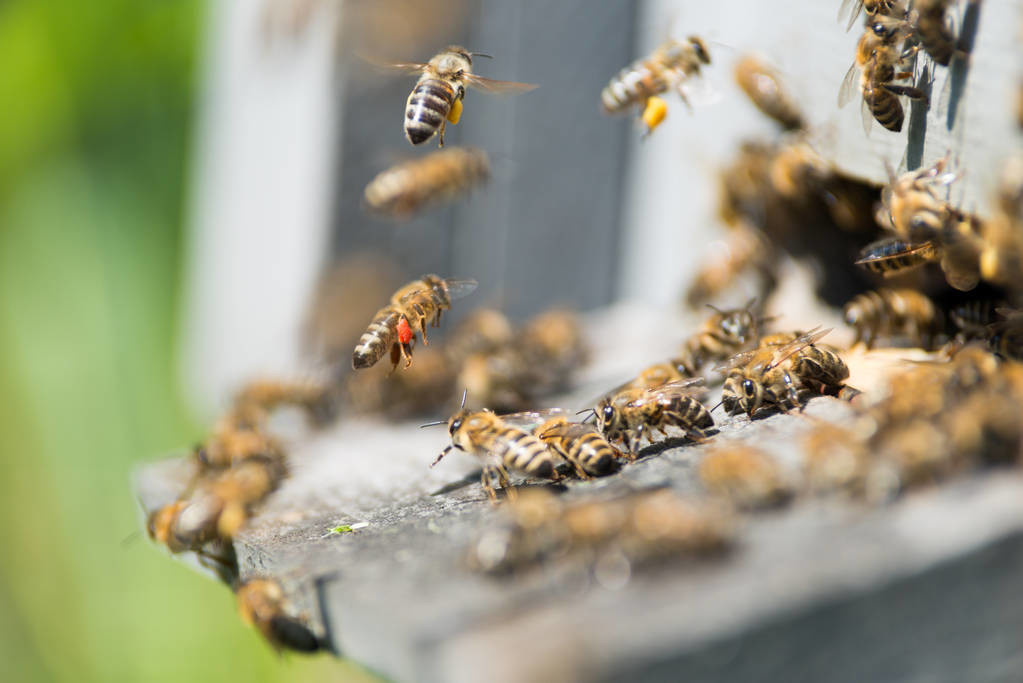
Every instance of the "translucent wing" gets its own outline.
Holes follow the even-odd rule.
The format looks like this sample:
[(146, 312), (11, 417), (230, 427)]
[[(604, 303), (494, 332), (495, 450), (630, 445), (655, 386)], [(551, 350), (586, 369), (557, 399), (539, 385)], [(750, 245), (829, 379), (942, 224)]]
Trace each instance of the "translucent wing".
[(713, 368), (715, 372), (723, 373), (727, 373), (734, 368), (749, 364), (759, 354), (761, 354), (765, 351), (761, 348), (740, 352), (732, 356), (723, 362), (718, 364)]
[(467, 74), (463, 77), (467, 84), (471, 86), (493, 94), (517, 94), (530, 91), (538, 87), (536, 84), (490, 79), (472, 74)]
[[(909, 243), (897, 238), (889, 238), (872, 243), (863, 249), (860, 254), (861, 258), (854, 263), (858, 265), (869, 266), (897, 260), (907, 261), (899, 271), (900, 272), (925, 263), (934, 259), (937, 253), (933, 242)], [(914, 258), (907, 260), (908, 256)]]
[(854, 61), (846, 73), (839, 90), (838, 98), (837, 102), (839, 107), (844, 107), (852, 100), (853, 96), (859, 92), (858, 83), (858, 64)]
[(447, 288), (450, 299), (453, 300), (466, 296), (476, 290), (478, 286), (478, 282), (473, 279), (445, 279), (444, 282)]
[(779, 348), (775, 355), (775, 357), (767, 367), (767, 370), (777, 366), (802, 349), (813, 344), (831, 332), (833, 328), (821, 329), (819, 326), (798, 337), (788, 344)]
[(707, 80), (694, 75), (689, 75), (681, 79), (677, 87), (681, 97), (688, 106), (703, 107), (715, 104), (723, 98), (722, 92), (710, 84)]
[(870, 107), (870, 103), (866, 94), (862, 99), (860, 108), (861, 120), (864, 132), (868, 137), (874, 120), (874, 117)]
[(531, 430), (550, 419), (557, 417), (563, 417), (568, 418), (569, 414), (567, 410), (560, 408), (553, 408), (537, 411), (531, 411), (512, 413), (499, 416), (506, 424), (524, 429)]
[(409, 74), (413, 74), (420, 73), (428, 67), (428, 64), (422, 63), (417, 63), (395, 62), (372, 55), (364, 54), (357, 54), (359, 59), (376, 68), (383, 71), (394, 72), (399, 72)]
[(845, 17), (848, 16), (846, 31), (849, 31), (856, 21), (859, 16), (863, 6), (863, 0), (843, 0), (838, 12), (837, 19), (840, 23), (846, 21)]
[(678, 380), (647, 390), (638, 398), (630, 402), (628, 406), (637, 406), (652, 402), (669, 400), (679, 395), (698, 396), (706, 391), (702, 385), (706, 382), (703, 377)]

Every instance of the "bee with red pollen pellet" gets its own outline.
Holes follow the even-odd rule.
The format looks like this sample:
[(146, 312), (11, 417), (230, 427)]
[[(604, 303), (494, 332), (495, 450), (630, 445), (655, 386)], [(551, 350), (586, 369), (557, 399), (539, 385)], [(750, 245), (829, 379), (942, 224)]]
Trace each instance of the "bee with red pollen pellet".
[(451, 301), (463, 297), (475, 290), (478, 283), (470, 279), (443, 279), (435, 275), (427, 275), (404, 286), (393, 295), (389, 304), (378, 311), (353, 352), (353, 369), (362, 369), (371, 367), (389, 351), (393, 371), (403, 359), (407, 369), (411, 364), (415, 335), (418, 330), (424, 343), (427, 344), (426, 327), (430, 320), (435, 327), (439, 326), (442, 311), (450, 309)]

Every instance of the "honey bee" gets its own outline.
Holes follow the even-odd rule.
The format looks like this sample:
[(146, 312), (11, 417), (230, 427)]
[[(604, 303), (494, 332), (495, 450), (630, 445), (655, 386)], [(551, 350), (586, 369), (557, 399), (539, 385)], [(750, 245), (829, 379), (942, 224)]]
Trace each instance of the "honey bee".
[(555, 468), (556, 462), (554, 455), (543, 441), (528, 431), (508, 424), (500, 417), (488, 410), (470, 411), (463, 408), (450, 417), (447, 423), (452, 443), (444, 449), (431, 465), (435, 466), (451, 449), (457, 449), (478, 457), (485, 463), (480, 482), (491, 500), (496, 502), (496, 493), (491, 480), (496, 476), (501, 487), (511, 494), (508, 470), (514, 470), (529, 476), (557, 480), (559, 476)]
[(653, 364), (640, 371), (635, 378), (623, 385), (622, 389), (652, 389), (668, 383), (691, 379), (689, 375), (678, 361), (667, 361)]
[(880, 289), (860, 294), (845, 305), (844, 312), (845, 322), (854, 328), (856, 333), (855, 344), (864, 341), (868, 349), (872, 347), (878, 336), (897, 336), (904, 335), (927, 348), (932, 348), (935, 335), (943, 328), (942, 315), (930, 298), (918, 291), (909, 289)]
[(1023, 157), (1017, 155), (1010, 158), (1003, 168), (998, 186), (996, 209), (993, 216), (983, 222), (981, 229), (983, 247), (980, 259), (981, 274), (986, 280), (1018, 290), (1018, 284), (1023, 278)]
[(485, 151), (473, 148), (451, 148), (428, 155), (424, 158), (401, 163), (380, 173), (365, 187), (364, 196), (367, 207), (374, 212), (402, 220), (408, 219), (428, 205), (449, 201), (486, 182), (489, 178), (490, 169), (488, 157)]
[(959, 340), (963, 341), (988, 338), (990, 325), (998, 321), (997, 309), (1004, 305), (1001, 301), (979, 299), (957, 304), (948, 309), (948, 316), (957, 329)]
[(860, 258), (854, 263), (872, 272), (888, 277), (940, 260), (939, 252), (933, 242), (927, 241), (919, 244), (908, 242), (897, 237), (889, 237), (874, 242), (861, 249)]
[(508, 345), (513, 341), (514, 333), (512, 324), (501, 311), (490, 308), (479, 308), (470, 313), (453, 329), (446, 342), (447, 355), (456, 363), (476, 353), (490, 353)]
[(210, 542), (232, 539), (250, 517), (253, 508), (277, 488), (286, 476), (286, 469), (282, 458), (248, 459), (233, 467), (209, 475), (200, 481), (197, 489), (189, 498), (176, 501), (154, 511), (147, 522), (147, 530), (151, 538), (164, 545), (173, 552), (197, 551)]
[(515, 82), (487, 79), (472, 73), (472, 56), (490, 56), (471, 52), (459, 46), (450, 46), (433, 57), (428, 63), (394, 64), (395, 68), (404, 69), (420, 74), (419, 80), (408, 98), (405, 111), (404, 131), (407, 139), (414, 145), (420, 145), (437, 134), (439, 147), (443, 147), (446, 122), (457, 124), (461, 116), (462, 106), (467, 86), (494, 93), (520, 93), (535, 89), (535, 85)]
[(805, 437), (803, 443), (806, 455), (805, 468), (806, 481), (811, 491), (828, 492), (842, 490), (855, 494), (864, 493), (871, 463), (870, 453), (865, 438), (855, 429), (828, 423), (821, 423), (813, 428)]
[(507, 346), (488, 352), (479, 352), (471, 354), (462, 361), (453, 386), (464, 387), (473, 398), (473, 406), (488, 406), (499, 412), (512, 412), (525, 410), (531, 404), (530, 398), (537, 389), (529, 380), (533, 373), (527, 365), (520, 350), (512, 346)]
[(411, 353), (417, 327), (426, 345), (426, 322), (432, 318), (433, 326), (439, 326), (442, 311), (450, 309), (451, 301), (463, 297), (476, 289), (477, 281), (468, 279), (442, 279), (435, 275), (427, 275), (406, 285), (392, 296), (391, 303), (379, 310), (354, 349), (352, 365), (355, 370), (371, 367), (389, 350), (393, 369), (397, 367), (400, 359), (404, 359), (406, 368), (410, 366), (412, 361)]
[(611, 558), (628, 563), (630, 569), (653, 561), (685, 556), (702, 557), (717, 555), (728, 549), (734, 540), (735, 523), (728, 511), (715, 504), (697, 504), (683, 499), (669, 490), (639, 491), (623, 497), (604, 500), (588, 500), (566, 503), (548, 491), (534, 490), (524, 492), (505, 509), (505, 517), (498, 526), (485, 530), (470, 549), (469, 564), (476, 569), (495, 574), (528, 569), (545, 561), (563, 558), (591, 563), (597, 572), (603, 560)]
[(954, 3), (950, 0), (914, 0), (909, 16), (914, 34), (920, 45), (938, 65), (947, 66), (958, 53), (958, 41), (948, 24), (946, 18), (949, 7)]
[(813, 344), (831, 330), (814, 329), (783, 345), (763, 345), (759, 348), (737, 354), (716, 368), (719, 372), (727, 372), (722, 392), (722, 403), (728, 413), (746, 412), (751, 418), (760, 408), (775, 408), (786, 410), (799, 407), (798, 392), (802, 385), (815, 389), (838, 389), (849, 371), (834, 352), (819, 349)]
[(240, 414), (246, 414), (251, 423), (258, 424), (264, 420), (266, 415), (283, 406), (296, 406), (302, 409), (313, 423), (319, 425), (325, 424), (336, 416), (336, 397), (332, 388), (328, 383), (310, 380), (255, 380), (246, 384), (234, 397), (234, 411)]
[(913, 72), (897, 71), (903, 61), (901, 48), (908, 31), (904, 22), (878, 19), (869, 23), (858, 44), (856, 59), (848, 71), (840, 89), (838, 103), (840, 107), (848, 103), (856, 90), (856, 71), (860, 70), (859, 89), (862, 98), (863, 128), (869, 135), (871, 116), (891, 132), (901, 132), (904, 120), (904, 109), (898, 97), (906, 96), (912, 99), (926, 99), (925, 93), (914, 86), (896, 85), (895, 81), (911, 77)]
[(877, 15), (898, 17), (905, 15), (905, 3), (901, 0), (843, 0), (839, 10), (838, 19), (844, 21), (844, 16), (848, 15), (847, 31), (853, 26), (861, 11), (866, 11), (868, 19)]
[(761, 112), (780, 125), (785, 131), (801, 130), (806, 124), (799, 106), (789, 93), (783, 89), (780, 77), (775, 70), (760, 58), (754, 55), (746, 55), (735, 65), (734, 78), (739, 86)]
[[(691, 79), (699, 75), (702, 67), (712, 62), (705, 42), (697, 36), (691, 36), (684, 41), (669, 40), (662, 44), (648, 57), (635, 61), (616, 75), (602, 91), (601, 96), (603, 111), (608, 114), (620, 113), (638, 105), (647, 110), (652, 98), (673, 89), (677, 91), (683, 101), (689, 106), (689, 99), (685, 91)], [(644, 121), (647, 126), (646, 134), (650, 133), (664, 116), (655, 116), (653, 111), (644, 111)], [(653, 102), (657, 108), (658, 99)]]
[(700, 440), (707, 438), (707, 429), (713, 427), (713, 420), (709, 412), (693, 394), (695, 386), (703, 381), (699, 378), (673, 382), (650, 389), (634, 388), (618, 389), (601, 399), (594, 412), (599, 429), (609, 441), (622, 441), (628, 453), (637, 454), (636, 448), (644, 437), (650, 439), (656, 433), (667, 436), (666, 429), (672, 427), (684, 431), (688, 437)]
[(522, 381), (529, 386), (532, 395), (547, 395), (565, 389), (573, 372), (588, 361), (589, 350), (579, 318), (572, 311), (561, 309), (551, 309), (534, 316), (519, 330), (517, 347), (522, 356), (523, 368), (527, 372)]
[(720, 256), (707, 260), (697, 273), (686, 290), (685, 299), (688, 306), (695, 308), (720, 295), (733, 285), (746, 278), (748, 274), (759, 300), (764, 301), (773, 291), (777, 285), (773, 255), (773, 247), (758, 230), (742, 221), (730, 232)]
[(555, 453), (572, 465), (580, 478), (587, 478), (609, 474), (619, 458), (633, 459), (608, 443), (604, 436), (587, 424), (569, 421), (562, 415), (547, 420), (535, 428), (534, 434), (544, 442)]
[(1000, 308), (996, 310), (1003, 318), (990, 326), (990, 335), (989, 340), (990, 348), (1001, 357), (1006, 359), (1023, 360), (1023, 311), (1016, 309)]
[(792, 488), (786, 481), (777, 462), (758, 448), (742, 444), (728, 444), (713, 448), (699, 464), (699, 477), (705, 488), (712, 493), (723, 496), (741, 509), (760, 509), (775, 506), (787, 501), (792, 495)]
[(438, 406), (447, 402), (454, 392), (456, 386), (454, 369), (445, 354), (432, 346), (417, 353), (416, 365), (397, 375), (373, 371), (349, 374), (344, 383), (344, 395), (350, 408), (355, 412), (381, 414), (393, 419), (401, 419), (416, 415), (434, 414)]
[(266, 417), (265, 410), (251, 410), (251, 404), (239, 403), (235, 408), (219, 418), (210, 437), (194, 449), (194, 455), (200, 467), (200, 472), (209, 469), (223, 469), (253, 459), (283, 457), (283, 452), (280, 443), (264, 431), (263, 427)]
[(261, 578), (252, 578), (238, 585), (236, 592), (239, 614), (244, 623), (250, 626), (254, 626), (269, 643), (278, 651), (285, 648), (303, 652), (315, 652), (320, 646), (318, 639), (302, 621), (286, 613), (287, 603), (283, 590), (275, 580)]
[(690, 376), (696, 375), (706, 363), (715, 360), (724, 360), (756, 341), (760, 332), (761, 321), (754, 310), (756, 299), (751, 299), (741, 308), (723, 310), (707, 304), (715, 312), (705, 320), (700, 330), (687, 340), (674, 362)]

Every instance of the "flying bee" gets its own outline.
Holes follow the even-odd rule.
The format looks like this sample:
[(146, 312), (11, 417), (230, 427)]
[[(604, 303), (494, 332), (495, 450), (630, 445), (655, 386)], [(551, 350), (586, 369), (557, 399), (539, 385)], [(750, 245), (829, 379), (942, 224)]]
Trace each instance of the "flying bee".
[(534, 434), (573, 467), (581, 479), (593, 476), (600, 476), (610, 473), (618, 459), (625, 457), (632, 459), (632, 455), (626, 455), (608, 443), (604, 436), (587, 424), (568, 421), (565, 417), (560, 416), (549, 419), (534, 429)]
[(287, 603), (282, 587), (275, 581), (262, 578), (252, 578), (237, 586), (236, 597), (240, 616), (245, 623), (256, 628), (269, 643), (279, 652), (283, 647), (303, 652), (313, 652), (320, 648), (318, 639), (302, 621), (286, 613)]
[(936, 246), (931, 240), (920, 243), (912, 243), (897, 237), (889, 237), (874, 242), (861, 249), (860, 258), (854, 263), (872, 272), (888, 277), (908, 271), (932, 262), (940, 261), (940, 255)]
[(375, 213), (387, 215), (400, 220), (406, 220), (431, 204), (446, 202), (466, 193), (489, 179), (490, 169), (488, 157), (484, 150), (472, 148), (450, 148), (430, 154), (426, 157), (401, 163), (380, 173), (365, 187), (364, 196), (367, 207)]
[(644, 119), (647, 126), (647, 135), (663, 118), (663, 110), (659, 116), (655, 115), (660, 99), (654, 100), (654, 108), (649, 107), (651, 99), (674, 88), (686, 105), (690, 103), (685, 90), (692, 78), (699, 76), (702, 67), (712, 62), (705, 42), (697, 36), (691, 36), (684, 41), (669, 40), (662, 44), (648, 57), (637, 60), (618, 73), (601, 92), (602, 110), (608, 114), (620, 113), (639, 105), (644, 111)]
[(619, 388), (600, 400), (594, 412), (598, 428), (609, 441), (622, 441), (628, 453), (636, 454), (639, 442), (645, 437), (649, 439), (656, 433), (667, 436), (666, 429), (672, 427), (684, 431), (688, 437), (700, 440), (707, 438), (706, 430), (713, 426), (713, 420), (708, 411), (693, 394), (702, 378), (673, 382), (650, 389), (634, 388)]
[(949, 8), (954, 4), (951, 0), (914, 0), (909, 16), (909, 20), (914, 29), (914, 34), (920, 45), (938, 65), (948, 66), (952, 59), (960, 53), (957, 38), (950, 28), (946, 19)]
[(784, 90), (779, 74), (763, 60), (755, 55), (746, 55), (735, 65), (734, 76), (737, 83), (757, 108), (787, 131), (801, 130), (806, 124), (799, 106), (789, 93)]
[(427, 63), (394, 64), (390, 66), (420, 74), (419, 80), (408, 98), (405, 111), (404, 131), (407, 139), (414, 145), (422, 144), (437, 134), (439, 147), (443, 147), (446, 122), (457, 124), (461, 116), (462, 104), (467, 87), (475, 87), (491, 93), (521, 93), (534, 89), (536, 85), (483, 78), (472, 73), (472, 57), (485, 55), (470, 52), (460, 46), (451, 46), (436, 55)]
[(763, 320), (759, 318), (754, 309), (756, 299), (751, 299), (741, 308), (723, 310), (707, 304), (715, 312), (705, 320), (700, 330), (688, 339), (674, 361), (690, 376), (696, 375), (707, 361), (724, 360), (740, 351), (746, 346), (755, 342), (759, 334)]
[(777, 462), (761, 450), (750, 445), (730, 444), (720, 445), (710, 450), (700, 463), (699, 468), (700, 479), (706, 489), (712, 493), (724, 496), (741, 509), (758, 509), (776, 506), (788, 500), (792, 493), (791, 487), (785, 479)]
[(853, 26), (862, 11), (866, 12), (868, 19), (877, 15), (897, 17), (905, 15), (905, 3), (901, 0), (843, 0), (839, 10), (838, 21), (845, 21), (844, 17), (848, 16), (847, 32)]
[(762, 407), (773, 407), (785, 410), (799, 407), (798, 392), (800, 386), (793, 370), (793, 357), (812, 345), (831, 330), (814, 329), (783, 345), (770, 345), (737, 354), (716, 368), (719, 372), (726, 372), (722, 393), (722, 403), (729, 414), (744, 412), (751, 417)]
[(555, 469), (555, 456), (543, 441), (530, 432), (507, 423), (499, 416), (488, 410), (470, 411), (463, 408), (450, 417), (447, 423), (452, 443), (444, 449), (431, 465), (435, 466), (451, 449), (457, 449), (478, 457), (485, 463), (480, 482), (491, 500), (496, 502), (496, 492), (491, 481), (495, 475), (501, 487), (511, 493), (508, 470), (514, 470), (529, 476), (557, 480), (559, 476)]
[(423, 343), (427, 344), (426, 331), (427, 322), (432, 319), (434, 327), (439, 326), (442, 311), (449, 309), (452, 301), (468, 294), (476, 289), (477, 281), (469, 279), (442, 279), (435, 275), (427, 275), (400, 288), (392, 297), (390, 304), (379, 310), (356, 346), (353, 355), (353, 369), (371, 368), (389, 350), (393, 368), (397, 368), (400, 359), (404, 359), (406, 368), (412, 364), (412, 345), (418, 327)]
[(891, 132), (900, 132), (905, 118), (904, 109), (898, 97), (903, 96), (919, 100), (926, 99), (925, 93), (917, 87), (896, 84), (895, 81), (907, 79), (913, 75), (911, 71), (898, 71), (904, 60), (901, 49), (909, 28), (903, 22), (877, 19), (869, 23), (857, 46), (856, 59), (844, 78), (839, 94), (838, 105), (843, 107), (850, 101), (856, 90), (856, 71), (860, 70), (859, 91), (862, 96), (862, 110), (864, 130), (869, 134), (871, 117)]
[(872, 348), (877, 336), (905, 336), (926, 348), (932, 348), (935, 335), (943, 328), (942, 314), (931, 299), (922, 293), (911, 289), (881, 289), (861, 294), (849, 301), (844, 308), (845, 322), (854, 328), (856, 335), (854, 343), (865, 342), (867, 349)]

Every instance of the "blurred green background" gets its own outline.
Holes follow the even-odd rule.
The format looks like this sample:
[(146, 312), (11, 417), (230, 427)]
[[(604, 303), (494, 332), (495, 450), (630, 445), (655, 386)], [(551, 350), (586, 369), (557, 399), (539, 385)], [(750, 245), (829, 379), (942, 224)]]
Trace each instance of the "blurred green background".
[(230, 591), (175, 562), (142, 537), (123, 544), (140, 522), (130, 491), (130, 472), (140, 461), (194, 442), (203, 426), (190, 423), (177, 390), (174, 346), (180, 282), (183, 210), (205, 5), (191, 0), (7, 0), (0, 3), (0, 329), (0, 542), (0, 677), (5, 681), (355, 680), (368, 677), (357, 668), (328, 657), (279, 657), (237, 619)]

